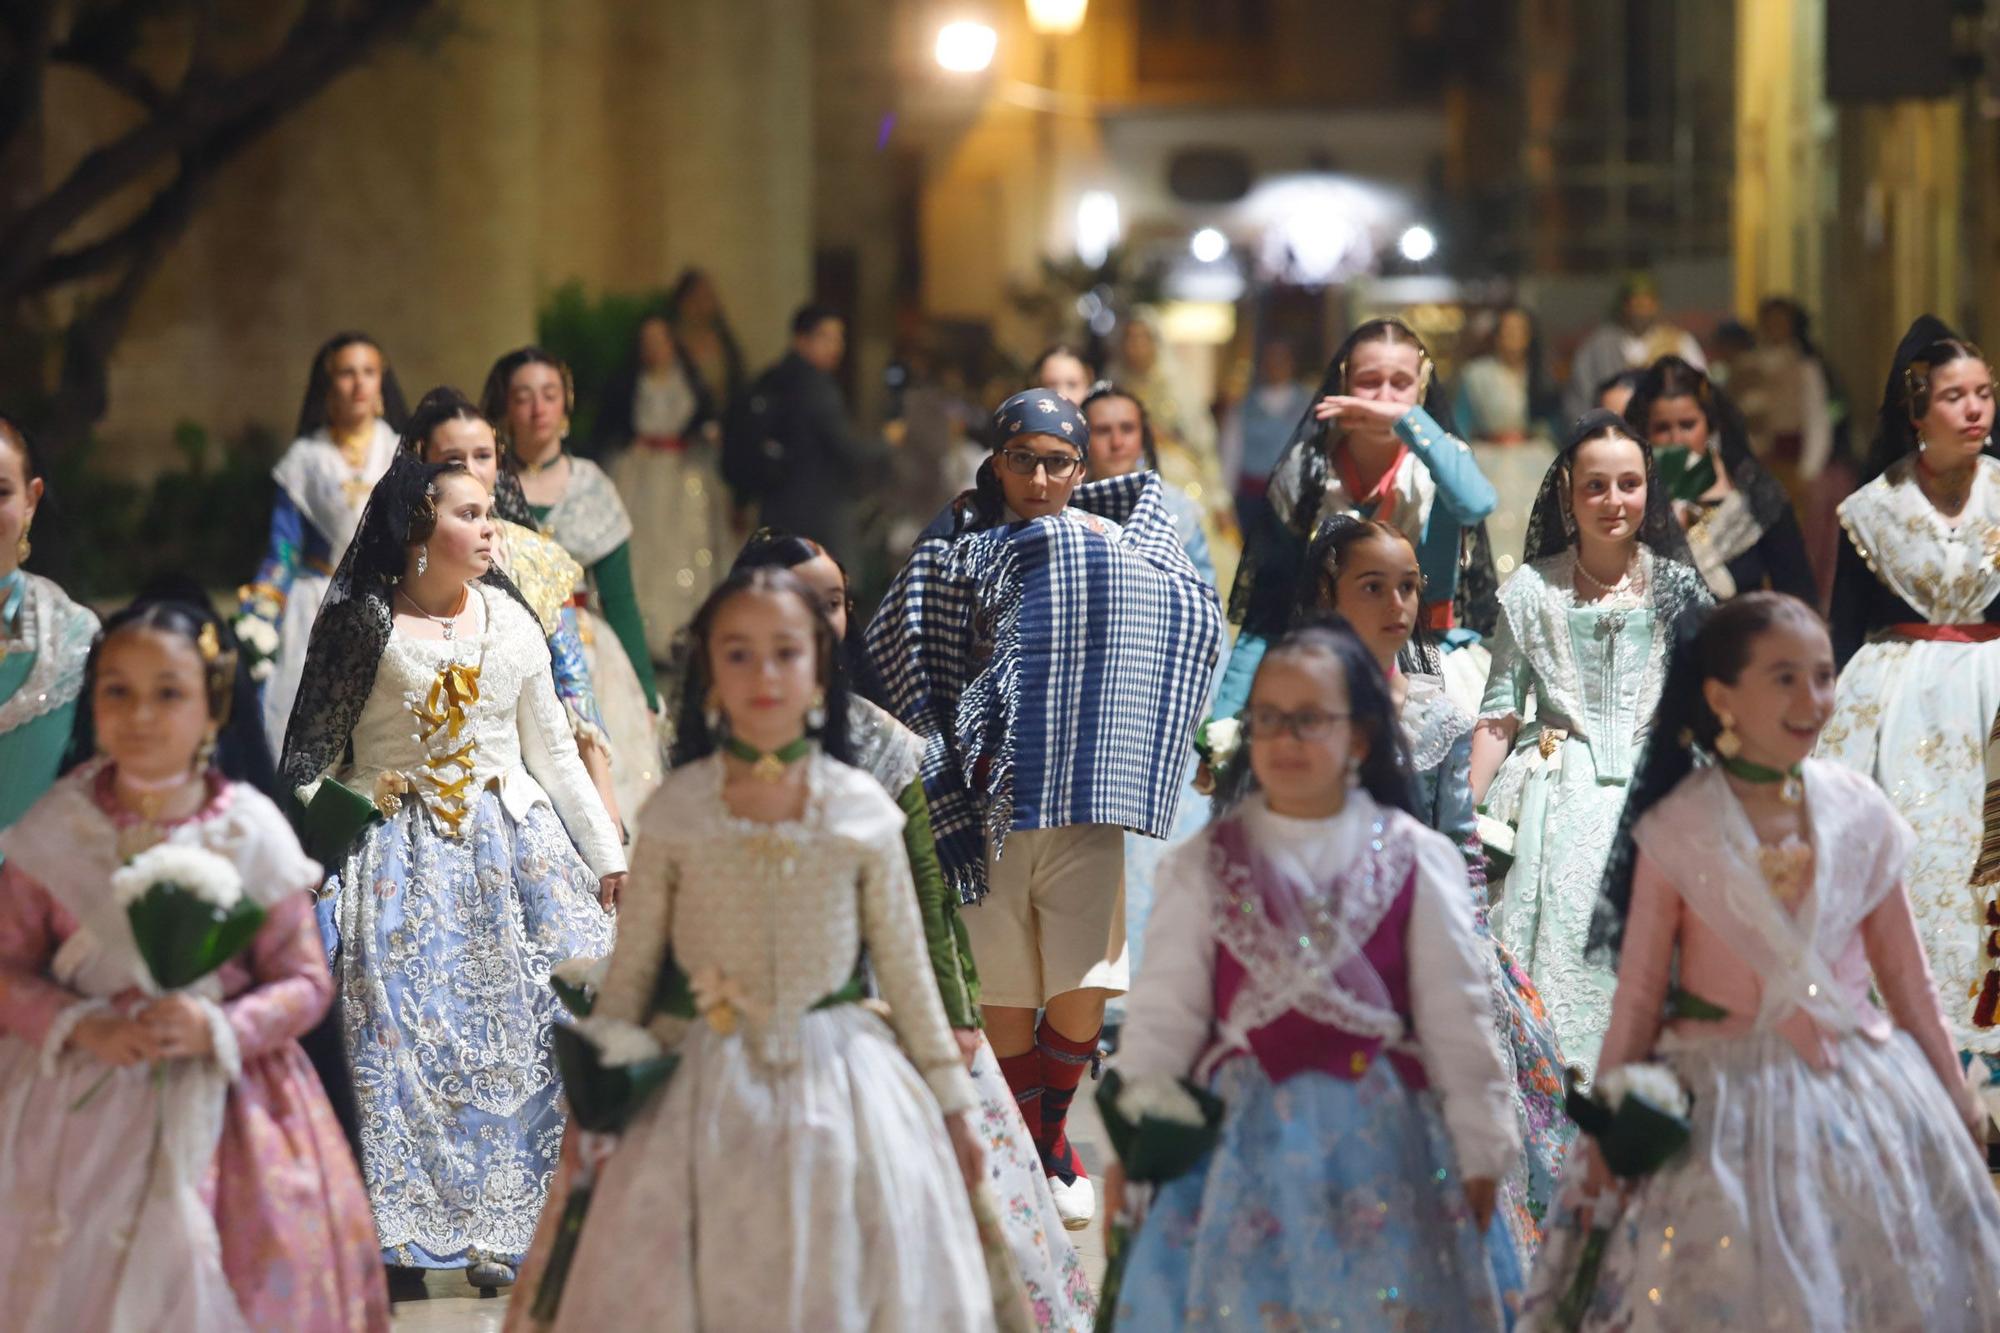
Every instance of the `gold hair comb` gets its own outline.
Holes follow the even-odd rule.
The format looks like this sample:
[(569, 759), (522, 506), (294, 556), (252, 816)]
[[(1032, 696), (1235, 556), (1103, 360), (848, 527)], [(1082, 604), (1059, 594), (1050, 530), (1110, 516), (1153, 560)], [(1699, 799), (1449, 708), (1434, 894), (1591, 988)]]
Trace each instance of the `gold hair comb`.
[(205, 663), (212, 664), (217, 660), (221, 651), (218, 634), (213, 622), (204, 622), (196, 638), (198, 650)]

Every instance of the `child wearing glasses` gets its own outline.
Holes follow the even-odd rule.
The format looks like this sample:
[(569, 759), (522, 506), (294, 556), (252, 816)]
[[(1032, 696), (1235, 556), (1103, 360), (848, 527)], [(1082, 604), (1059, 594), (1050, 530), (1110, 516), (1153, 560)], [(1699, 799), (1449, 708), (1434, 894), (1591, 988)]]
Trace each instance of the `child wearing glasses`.
[(1438, 671), (1439, 652), (1417, 625), (1423, 582), (1418, 556), (1406, 535), (1389, 524), (1342, 514), (1324, 521), (1308, 552), (1304, 615), (1335, 611), (1349, 622), (1385, 676), (1410, 750), (1417, 818), (1458, 845), (1466, 861), (1476, 928), (1489, 946), (1484, 952), (1491, 1009), (1511, 1071), (1513, 1112), (1525, 1146), (1520, 1163), (1500, 1184), (1500, 1211), (1524, 1272), (1533, 1264), (1575, 1128), (1563, 1111), (1563, 1059), (1543, 1002), (1528, 975), (1502, 945), (1492, 941), (1487, 924), (1487, 873), (1468, 782), (1474, 717), (1452, 700)]
[[(1182, 1080), (1207, 1088), (1224, 1103), (1216, 1145), (1191, 1170), (1161, 1186), (1135, 1238), (1117, 1303), (1116, 1328), (1154, 1331), (1215, 1326), (1232, 1309), (1266, 1327), (1502, 1329), (1502, 1295), (1520, 1280), (1495, 1200), (1521, 1146), (1487, 991), (1486, 949), (1476, 932), (1461, 852), (1411, 813), (1411, 764), (1389, 684), (1365, 642), (1345, 623), (1321, 621), (1280, 638), (1259, 665), (1247, 713), (1251, 791), (1237, 808), (1168, 854), (1119, 1052), (1120, 1106), (1169, 1108)], [(1106, 1177), (1107, 1208), (1123, 1204), (1124, 1173), (1114, 1166)]]
[(1155, 473), (1141, 472), (1086, 484), (1090, 430), (1076, 406), (1052, 391), (1037, 389), (1012, 396), (995, 413), (995, 448), (971, 490), (923, 535), (866, 633), (867, 651), (891, 711), (924, 740), (923, 779), (946, 883), (957, 893), (980, 980), (985, 1031), (1036, 1142), (1065, 1226), (1079, 1230), (1094, 1216), (1094, 1190), (1066, 1136), (1066, 1119), (1076, 1088), (1095, 1057), (1107, 1000), (1128, 988), (1122, 869), (1125, 830), (1162, 838), (1173, 829), (1192, 728), (1205, 704), (1223, 630), (1218, 600), (1186, 556)]

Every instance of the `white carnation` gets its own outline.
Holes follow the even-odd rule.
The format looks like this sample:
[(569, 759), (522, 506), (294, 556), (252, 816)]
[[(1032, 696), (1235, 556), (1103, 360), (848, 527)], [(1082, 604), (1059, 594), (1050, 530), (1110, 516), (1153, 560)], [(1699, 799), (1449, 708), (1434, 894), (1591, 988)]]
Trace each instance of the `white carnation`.
[(576, 1029), (597, 1048), (602, 1064), (607, 1067), (624, 1067), (660, 1057), (664, 1051), (657, 1038), (645, 1029), (626, 1021), (604, 1017), (580, 1019), (575, 1025)]
[(114, 873), (112, 881), (115, 899), (121, 907), (128, 907), (158, 885), (171, 884), (219, 909), (228, 910), (242, 897), (242, 880), (235, 866), (225, 858), (202, 847), (165, 842), (152, 847)]
[(1635, 1094), (1654, 1107), (1676, 1117), (1685, 1117), (1689, 1108), (1688, 1094), (1676, 1075), (1669, 1067), (1660, 1064), (1632, 1063), (1612, 1070), (1597, 1081), (1596, 1092), (1606, 1106), (1616, 1111), (1628, 1094)]
[(1168, 1077), (1138, 1078), (1126, 1084), (1120, 1091), (1117, 1101), (1118, 1111), (1135, 1125), (1148, 1118), (1163, 1122), (1197, 1128), (1206, 1122), (1200, 1105), (1175, 1078)]
[(1242, 722), (1236, 718), (1222, 718), (1210, 721), (1205, 728), (1205, 738), (1210, 751), (1212, 768), (1225, 765), (1238, 749), (1241, 742)]
[(260, 683), (269, 679), (275, 672), (275, 660), (268, 658), (264, 658), (254, 663), (249, 669), (251, 678), (255, 681)]
[(234, 628), (239, 641), (259, 655), (269, 657), (277, 652), (279, 645), (279, 636), (276, 629), (260, 617), (246, 616), (236, 622)]

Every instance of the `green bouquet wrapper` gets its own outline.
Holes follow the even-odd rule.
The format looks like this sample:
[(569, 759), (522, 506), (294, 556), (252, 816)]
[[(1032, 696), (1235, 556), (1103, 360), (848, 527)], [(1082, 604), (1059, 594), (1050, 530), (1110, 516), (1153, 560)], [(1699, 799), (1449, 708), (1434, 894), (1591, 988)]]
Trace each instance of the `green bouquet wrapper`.
[(1717, 482), (1717, 476), (1714, 464), (1707, 451), (1698, 456), (1685, 446), (1667, 446), (1654, 451), (1654, 459), (1660, 480), (1671, 500), (1691, 503), (1697, 500)]
[[(1220, 1098), (1182, 1078), (1180, 1085), (1202, 1111), (1202, 1124), (1194, 1126), (1147, 1116), (1133, 1122), (1117, 1106), (1124, 1082), (1116, 1069), (1105, 1072), (1095, 1096), (1109, 1138), (1130, 1182), (1157, 1185), (1186, 1174), (1203, 1160), (1218, 1140), (1225, 1105)], [(1095, 1333), (1110, 1333), (1115, 1323), (1120, 1288), (1130, 1253), (1130, 1226), (1114, 1220), (1107, 1241), (1107, 1266), (1100, 1293)]]
[(345, 862), (355, 842), (369, 826), (383, 818), (372, 800), (335, 779), (327, 778), (322, 781), (300, 817), (298, 833), (305, 851), (331, 874)]

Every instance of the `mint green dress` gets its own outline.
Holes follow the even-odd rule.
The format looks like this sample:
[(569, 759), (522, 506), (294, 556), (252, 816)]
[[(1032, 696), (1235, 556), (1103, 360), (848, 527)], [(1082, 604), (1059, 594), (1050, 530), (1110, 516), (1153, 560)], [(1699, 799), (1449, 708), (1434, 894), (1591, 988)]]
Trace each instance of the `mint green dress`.
[(1481, 719), (1519, 719), (1516, 743), (1494, 778), (1480, 813), (1480, 835), (1506, 869), (1493, 894), (1492, 932), (1528, 973), (1543, 999), (1565, 1059), (1591, 1072), (1609, 1019), (1615, 974), (1585, 958), (1593, 913), (1623, 807), (1661, 692), (1671, 637), (1683, 611), (1709, 599), (1692, 567), (1645, 552), (1631, 591), (1596, 601), (1578, 601), (1573, 549), (1521, 567), (1500, 590), (1501, 611)]
[(97, 618), (47, 579), (22, 571), (0, 582), (0, 707), (0, 829), (12, 824), (47, 791), (54, 780), (70, 736), (88, 652), (98, 628)]

